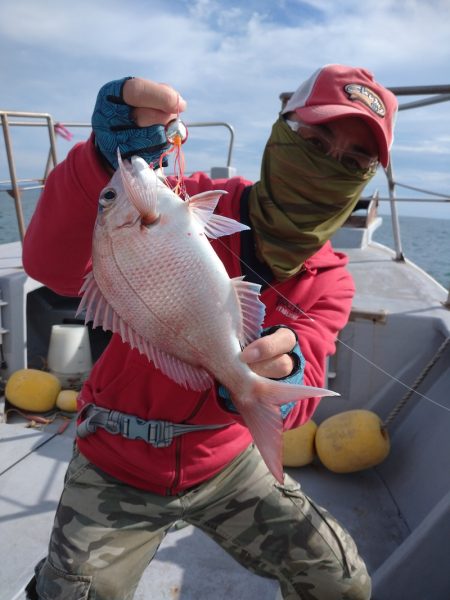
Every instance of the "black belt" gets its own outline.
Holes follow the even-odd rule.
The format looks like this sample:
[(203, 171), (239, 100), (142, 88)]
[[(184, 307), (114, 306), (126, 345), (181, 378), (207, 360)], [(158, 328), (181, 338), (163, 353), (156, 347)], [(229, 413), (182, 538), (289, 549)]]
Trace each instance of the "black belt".
[(205, 430), (213, 430), (226, 427), (230, 424), (212, 425), (201, 425), (179, 424), (161, 420), (146, 420), (118, 411), (105, 409), (89, 403), (82, 409), (80, 416), (84, 420), (77, 426), (77, 435), (82, 439), (95, 432), (99, 427), (114, 435), (120, 434), (127, 439), (134, 440), (142, 440), (157, 448), (167, 447), (172, 443), (173, 438), (190, 432)]

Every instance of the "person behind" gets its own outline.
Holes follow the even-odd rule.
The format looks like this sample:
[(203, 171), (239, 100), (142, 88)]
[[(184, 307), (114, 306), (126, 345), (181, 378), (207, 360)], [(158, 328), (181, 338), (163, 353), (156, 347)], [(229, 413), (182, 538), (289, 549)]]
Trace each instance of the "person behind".
[[(36, 566), (36, 576), (28, 588), (29, 597), (50, 599), (87, 598), (110, 600), (132, 598), (142, 574), (174, 522), (181, 519), (200, 528), (251, 572), (278, 580), (284, 598), (368, 600), (372, 587), (366, 567), (349, 533), (326, 511), (314, 503), (287, 474), (281, 486), (267, 470), (226, 389), (218, 385), (203, 393), (183, 389), (161, 373), (146, 358), (115, 335), (95, 365), (80, 394), (78, 435), (55, 519), (47, 556)], [(380, 163), (387, 166), (397, 104), (394, 96), (365, 69), (329, 64), (317, 70), (291, 97), (274, 124), (263, 155), (260, 180), (253, 184), (240, 177), (213, 181), (204, 173), (196, 173), (184, 180), (189, 196), (210, 189), (225, 189), (216, 211), (250, 225), (252, 229), (212, 243), (231, 277), (242, 276), (262, 284), (261, 298), (267, 309), (262, 337), (247, 346), (240, 356), (257, 374), (315, 386), (324, 386), (326, 357), (335, 351), (335, 339), (348, 320), (354, 290), (345, 255), (334, 251), (329, 240), (349, 216)], [(168, 146), (163, 127), (187, 107), (185, 100), (169, 86), (137, 78), (126, 78), (108, 83), (100, 90), (92, 119), (93, 133), (87, 142), (77, 144), (49, 176), (24, 240), (23, 259), (27, 273), (61, 295), (77, 296), (85, 276), (91, 269), (91, 243), (99, 196), (117, 165), (117, 147), (124, 158), (140, 154), (155, 170)], [(280, 407), (286, 429), (297, 427), (309, 420), (320, 401), (315, 397)], [(174, 424), (174, 436), (156, 433), (160, 422)], [(123, 426), (124, 418), (131, 426), (126, 432)]]

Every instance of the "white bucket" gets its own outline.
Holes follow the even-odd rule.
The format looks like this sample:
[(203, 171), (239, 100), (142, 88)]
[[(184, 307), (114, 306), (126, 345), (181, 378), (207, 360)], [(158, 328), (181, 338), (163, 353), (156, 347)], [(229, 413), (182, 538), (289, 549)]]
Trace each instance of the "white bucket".
[(87, 378), (92, 367), (92, 358), (89, 340), (89, 335), (88, 328), (82, 325), (75, 325), (65, 324), (63, 325), (53, 325), (52, 327), (47, 360), (49, 371), (60, 379), (63, 388), (79, 389), (86, 378)]

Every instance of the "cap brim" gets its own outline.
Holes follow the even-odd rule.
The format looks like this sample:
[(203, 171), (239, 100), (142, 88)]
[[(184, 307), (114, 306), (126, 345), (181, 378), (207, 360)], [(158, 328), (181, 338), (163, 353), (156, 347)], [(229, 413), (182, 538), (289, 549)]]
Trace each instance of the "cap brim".
[(387, 167), (389, 160), (389, 148), (384, 131), (377, 119), (366, 112), (361, 110), (356, 107), (341, 105), (319, 105), (317, 106), (310, 106), (298, 108), (294, 110), (300, 119), (307, 124), (314, 125), (343, 118), (349, 116), (355, 116), (364, 120), (371, 128), (374, 134), (379, 150), (379, 159), (383, 167)]

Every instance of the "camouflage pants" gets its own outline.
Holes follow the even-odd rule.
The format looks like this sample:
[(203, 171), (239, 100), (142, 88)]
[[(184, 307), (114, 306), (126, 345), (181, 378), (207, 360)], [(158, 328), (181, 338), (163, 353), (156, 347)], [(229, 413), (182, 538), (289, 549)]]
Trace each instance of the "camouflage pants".
[(268, 472), (256, 449), (252, 445), (217, 476), (197, 487), (176, 496), (160, 496), (127, 486), (96, 468), (77, 451), (68, 467), (63, 493), (56, 515), (47, 558), (39, 566), (37, 578), (37, 593), (40, 600), (128, 600), (132, 598), (143, 572), (155, 554), (166, 533), (179, 518), (198, 527), (214, 540), (241, 564), (258, 575), (278, 579), (284, 599), (325, 600), (368, 600), (370, 596), (370, 579), (351, 537), (326, 511), (313, 503), (301, 490), (299, 485), (286, 475), (284, 485), (279, 485)]

